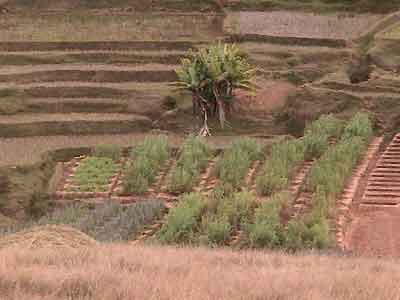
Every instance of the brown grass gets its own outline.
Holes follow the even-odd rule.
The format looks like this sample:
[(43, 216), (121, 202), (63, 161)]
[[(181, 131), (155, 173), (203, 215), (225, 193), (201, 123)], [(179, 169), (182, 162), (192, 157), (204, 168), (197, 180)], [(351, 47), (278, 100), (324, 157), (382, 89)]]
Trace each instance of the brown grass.
[(307, 255), (292, 256), (280, 253), (256, 252), (251, 251), (235, 252), (230, 250), (184, 249), (138, 246), (110, 245), (83, 250), (58, 252), (50, 249), (10, 251), (6, 250), (0, 251), (0, 291), (1, 299), (112, 299), (202, 299), (305, 299), (309, 300), (318, 299), (361, 299), (398, 299), (399, 291), (400, 265), (390, 261), (361, 258), (350, 258), (331, 256)]
[(69, 226), (51, 225), (35, 227), (31, 229), (8, 235), (0, 239), (0, 249), (23, 249), (27, 250), (38, 249), (75, 249), (82, 247), (84, 247), (96, 245), (96, 241), (85, 234)]

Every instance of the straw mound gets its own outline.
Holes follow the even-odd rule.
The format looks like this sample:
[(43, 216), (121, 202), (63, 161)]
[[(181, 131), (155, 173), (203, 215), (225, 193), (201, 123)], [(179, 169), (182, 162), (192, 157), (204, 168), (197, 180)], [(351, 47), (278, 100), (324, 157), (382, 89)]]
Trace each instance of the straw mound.
[(13, 247), (17, 247), (20, 249), (35, 249), (54, 248), (73, 249), (92, 246), (98, 244), (95, 240), (83, 233), (71, 227), (55, 225), (48, 225), (36, 227), (6, 236), (0, 239), (0, 249)]

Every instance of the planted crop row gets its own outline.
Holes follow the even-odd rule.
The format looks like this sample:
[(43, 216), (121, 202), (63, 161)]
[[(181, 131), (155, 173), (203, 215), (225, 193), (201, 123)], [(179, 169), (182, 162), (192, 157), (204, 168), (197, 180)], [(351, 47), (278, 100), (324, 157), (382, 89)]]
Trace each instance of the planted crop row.
[(170, 157), (171, 155), (171, 150), (168, 144), (167, 136), (158, 136), (156, 137), (148, 137), (139, 145), (133, 149), (130, 155), (131, 160), (127, 165), (124, 174), (123, 188), (125, 193), (130, 193), (141, 194), (147, 191), (150, 185), (153, 184), (158, 173), (163, 166)]
[(72, 192), (102, 192), (107, 191), (109, 182), (112, 176), (116, 173), (117, 169), (116, 163), (112, 159), (103, 157), (87, 157), (81, 161), (72, 178), (71, 185), (67, 189), (67, 191)]
[(295, 220), (291, 220), (288, 225), (288, 235), (292, 237), (290, 245), (291, 249), (297, 249), (314, 247), (325, 248), (331, 245), (333, 240), (330, 233), (329, 219), (332, 214), (336, 199), (342, 192), (353, 171), (366, 149), (369, 141), (372, 135), (372, 126), (367, 114), (357, 113), (350, 121), (345, 128), (342, 137), (338, 143), (327, 151), (312, 167), (306, 183), (305, 189), (312, 194), (312, 210), (307, 214)]
[(289, 212), (293, 200), (290, 193), (284, 192), (274, 194), (270, 200), (261, 203), (257, 202), (254, 194), (245, 191), (229, 193), (219, 198), (217, 192), (207, 199), (200, 194), (194, 193), (182, 196), (178, 205), (171, 210), (166, 222), (158, 234), (159, 240), (164, 243), (173, 244), (209, 245), (210, 246), (227, 245), (232, 235), (237, 229), (241, 228), (243, 232), (240, 243), (241, 247), (262, 248), (282, 248), (292, 250), (304, 248), (323, 248), (330, 245), (329, 232), (327, 225), (318, 223), (311, 219), (306, 223), (300, 223), (296, 221), (289, 221)]
[(184, 143), (181, 149), (181, 152), (176, 165), (171, 172), (169, 180), (169, 190), (174, 193), (190, 192), (198, 181), (201, 173), (205, 170), (208, 164), (208, 161), (213, 154), (209, 147), (206, 143), (203, 138), (191, 136)]
[(202, 195), (198, 193), (193, 193), (182, 196), (178, 205), (171, 210), (166, 223), (162, 228), (159, 234), (159, 239), (163, 242), (170, 243), (193, 244), (221, 245), (226, 243), (234, 230), (238, 228), (242, 223), (249, 221), (257, 204), (255, 197), (252, 193), (244, 191), (223, 196), (217, 192), (207, 199)]
[(270, 155), (265, 163), (262, 174), (257, 180), (257, 189), (258, 193), (265, 196), (269, 196), (276, 192), (283, 190), (287, 188), (297, 169), (304, 161), (314, 159), (319, 157), (327, 150), (329, 143), (329, 138), (338, 138), (341, 134), (343, 130), (343, 122), (329, 115), (325, 115), (307, 126), (303, 139), (286, 141), (272, 146)]
[(232, 143), (232, 145), (229, 149), (225, 151), (221, 159), (217, 162), (216, 171), (217, 176), (223, 184), (230, 184), (234, 189), (238, 189), (242, 186), (244, 179), (246, 175), (246, 171), (250, 168), (252, 162), (260, 158), (262, 151), (261, 147), (255, 139), (247, 138), (240, 138)]
[(306, 189), (314, 194), (314, 208), (320, 210), (321, 215), (327, 215), (336, 198), (341, 194), (347, 181), (351, 176), (354, 168), (357, 164), (365, 151), (372, 134), (372, 125), (367, 114), (361, 113), (357, 113), (350, 121), (344, 130), (343, 136), (336, 146), (328, 150), (312, 167), (306, 185)]

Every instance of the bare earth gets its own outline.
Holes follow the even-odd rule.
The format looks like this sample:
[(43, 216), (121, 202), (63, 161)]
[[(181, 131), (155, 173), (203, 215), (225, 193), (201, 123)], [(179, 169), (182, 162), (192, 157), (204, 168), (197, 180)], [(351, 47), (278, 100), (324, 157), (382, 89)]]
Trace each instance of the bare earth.
[(287, 37), (320, 38), (341, 39), (351, 39), (356, 38), (384, 16), (368, 14), (362, 15), (330, 14), (318, 14), (299, 12), (273, 11), (271, 12), (241, 12), (230, 14), (230, 22), (233, 29), (239, 30), (240, 33), (259, 34)]

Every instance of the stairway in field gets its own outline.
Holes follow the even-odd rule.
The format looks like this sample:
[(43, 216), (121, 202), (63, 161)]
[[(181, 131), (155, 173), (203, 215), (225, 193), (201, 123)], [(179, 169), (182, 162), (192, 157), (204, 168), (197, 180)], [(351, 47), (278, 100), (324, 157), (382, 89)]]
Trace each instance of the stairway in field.
[(400, 204), (400, 134), (397, 134), (393, 139), (379, 159), (373, 171), (370, 175), (366, 189), (361, 202), (361, 205), (376, 206), (396, 206)]

